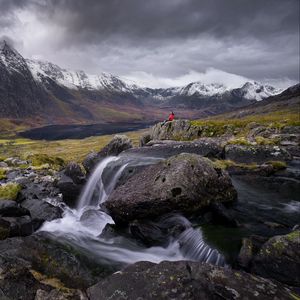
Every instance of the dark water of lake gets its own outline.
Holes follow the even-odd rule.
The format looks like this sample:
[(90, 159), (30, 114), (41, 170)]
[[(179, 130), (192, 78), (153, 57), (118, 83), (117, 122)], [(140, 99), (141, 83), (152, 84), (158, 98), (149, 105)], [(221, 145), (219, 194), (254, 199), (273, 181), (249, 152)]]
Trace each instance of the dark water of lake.
[(80, 139), (92, 136), (97, 136), (124, 132), (133, 131), (146, 128), (152, 125), (154, 123), (109, 123), (107, 124), (78, 125), (53, 125), (37, 128), (22, 132), (19, 135), (22, 137), (28, 138), (36, 140), (51, 140), (74, 139)]

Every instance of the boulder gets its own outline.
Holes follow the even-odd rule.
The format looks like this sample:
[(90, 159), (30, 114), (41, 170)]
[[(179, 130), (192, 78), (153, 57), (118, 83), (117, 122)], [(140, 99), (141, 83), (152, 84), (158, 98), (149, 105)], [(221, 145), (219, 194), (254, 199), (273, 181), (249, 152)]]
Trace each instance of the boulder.
[(38, 281), (33, 275), (30, 270), (30, 266), (25, 262), (21, 259), (3, 256), (1, 252), (0, 259), (0, 299), (3, 300), (22, 299), (31, 300), (35, 300), (36, 292), (38, 289), (42, 289), (46, 291), (50, 291), (51, 287)]
[(225, 148), (225, 160), (231, 160), (235, 162), (244, 163), (263, 163), (269, 161), (290, 161), (292, 158), (291, 154), (284, 149), (278, 146), (258, 145), (227, 145)]
[(108, 199), (103, 205), (109, 212), (116, 223), (127, 223), (136, 219), (147, 219), (161, 216), (164, 214), (176, 211), (186, 213), (193, 213), (209, 205), (214, 202), (229, 202), (236, 199), (237, 194), (232, 184), (229, 176), (225, 171), (215, 168), (213, 164), (209, 159), (193, 154), (184, 153), (172, 157), (155, 165), (149, 166), (131, 178), (125, 183), (114, 190)]
[(142, 221), (135, 220), (129, 224), (129, 231), (134, 238), (141, 242), (148, 247), (158, 245), (167, 245), (171, 239), (177, 238), (182, 232), (192, 227), (192, 225), (187, 219), (180, 215), (171, 214), (163, 216), (163, 217), (153, 221), (148, 221), (140, 220)]
[(22, 207), (16, 202), (12, 200), (1, 200), (0, 203), (0, 217), (17, 217), (26, 215), (30, 215), (30, 214), (29, 210), (23, 207)]
[(252, 266), (251, 271), (254, 273), (267, 278), (271, 278), (289, 285), (300, 287), (300, 230), (296, 230), (286, 235), (276, 236), (271, 238), (263, 245), (258, 253), (254, 258), (252, 262)]
[[(79, 289), (83, 290), (94, 284), (106, 276), (110, 275), (114, 271), (111, 267), (102, 265), (94, 259), (91, 254), (87, 255), (83, 253), (77, 247), (76, 249), (64, 241), (60, 241), (57, 236), (44, 232), (40, 232), (27, 237), (17, 237), (4, 240), (0, 242), (0, 275), (3, 268), (1, 259), (10, 261), (12, 270), (19, 266), (28, 271), (34, 270), (37, 278), (53, 278), (52, 282), (58, 282), (63, 287), (74, 289)], [(14, 275), (19, 276), (17, 269)], [(17, 285), (10, 285), (17, 288)], [(42, 287), (38, 287), (44, 290), (46, 290)], [(0, 280), (1, 285), (2, 280)]]
[(151, 142), (151, 135), (148, 131), (147, 133), (144, 133), (140, 138), (139, 142), (139, 146), (142, 147), (146, 145), (150, 140)]
[[(7, 237), (25, 236), (29, 236), (30, 235), (38, 229), (39, 229), (43, 222), (43, 220), (37, 219), (33, 219), (29, 216), (23, 216), (19, 217), (4, 217), (0, 218), (0, 224), (4, 222), (7, 224), (6, 229), (8, 230), (7, 235)], [(0, 225), (2, 228), (3, 226)]]
[(67, 205), (71, 207), (75, 207), (76, 204), (79, 197), (84, 186), (84, 184), (76, 184), (70, 177), (65, 175), (63, 173), (57, 184), (58, 189), (59, 189), (62, 194), (63, 200)]
[(139, 262), (126, 268), (123, 270), (112, 275), (88, 289), (87, 293), (90, 300), (107, 299), (117, 300), (126, 299), (186, 299), (190, 300), (245, 299), (293, 299), (292, 294), (296, 300), (298, 296), (293, 289), (274, 281), (269, 280), (243, 272), (215, 266), (210, 264), (186, 261), (169, 262), (165, 261), (158, 264), (147, 262)]
[(85, 175), (82, 170), (79, 164), (75, 162), (69, 162), (66, 167), (64, 171), (64, 174), (72, 179), (75, 184), (84, 184), (86, 180), (85, 179)]
[(151, 140), (189, 140), (197, 138), (201, 135), (201, 131), (199, 127), (195, 126), (192, 126), (190, 121), (188, 120), (174, 120), (174, 121), (163, 123), (158, 123), (151, 128), (149, 134), (151, 138)]
[(83, 165), (87, 173), (90, 173), (99, 162), (104, 158), (108, 156), (115, 156), (119, 155), (122, 151), (132, 148), (132, 143), (130, 139), (125, 135), (115, 135), (113, 139), (99, 152), (97, 153), (93, 152), (88, 155), (83, 162)]
[(62, 209), (47, 202), (39, 199), (31, 199), (29, 198), (22, 202), (22, 206), (30, 211), (32, 218), (36, 218), (40, 219), (44, 221), (51, 221), (55, 219), (63, 217), (62, 216)]
[(8, 164), (6, 162), (2, 161), (0, 161), (0, 167), (3, 168), (7, 168), (8, 166)]
[(35, 296), (34, 300), (88, 300), (86, 296), (80, 290), (68, 289), (67, 288), (63, 289), (61, 287), (58, 289), (53, 289), (49, 292), (42, 289), (38, 289)]
[(99, 156), (98, 158), (98, 153), (93, 151), (94, 152), (89, 153), (85, 158), (82, 163), (84, 168), (87, 173), (91, 173), (94, 168), (98, 162), (99, 160), (100, 162)]

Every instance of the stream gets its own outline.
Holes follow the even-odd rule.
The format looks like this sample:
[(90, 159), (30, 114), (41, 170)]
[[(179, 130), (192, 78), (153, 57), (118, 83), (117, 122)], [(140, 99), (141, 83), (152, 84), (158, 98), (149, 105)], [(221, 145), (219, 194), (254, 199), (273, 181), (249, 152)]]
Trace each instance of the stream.
[(61, 242), (71, 245), (85, 254), (103, 264), (113, 265), (120, 267), (140, 261), (148, 261), (156, 263), (166, 260), (171, 261), (183, 260), (202, 261), (222, 266), (231, 264), (236, 260), (241, 244), (241, 239), (252, 234), (258, 234), (266, 236), (275, 234), (264, 222), (275, 222), (283, 226), (275, 229), (277, 234), (288, 232), (300, 219), (300, 203), (295, 194), (285, 192), (284, 196), (276, 191), (266, 188), (262, 185), (247, 181), (241, 177), (232, 177), (234, 185), (238, 192), (238, 201), (228, 208), (241, 225), (237, 228), (224, 227), (220, 225), (206, 224), (194, 218), (190, 220), (179, 214), (171, 214), (163, 217), (154, 224), (160, 228), (174, 227), (179, 225), (186, 229), (175, 236), (168, 236), (160, 245), (149, 247), (134, 239), (128, 231), (118, 232), (111, 230), (111, 224), (115, 223), (108, 214), (101, 209), (101, 204), (107, 200), (110, 194), (118, 184), (121, 184), (127, 171), (133, 168), (141, 168), (156, 163), (163, 159), (158, 157), (136, 156), (126, 154), (115, 157), (109, 157), (100, 162), (90, 177), (75, 208), (71, 208), (62, 203), (51, 203), (61, 206), (64, 211), (63, 218), (44, 223), (40, 231), (50, 232)]

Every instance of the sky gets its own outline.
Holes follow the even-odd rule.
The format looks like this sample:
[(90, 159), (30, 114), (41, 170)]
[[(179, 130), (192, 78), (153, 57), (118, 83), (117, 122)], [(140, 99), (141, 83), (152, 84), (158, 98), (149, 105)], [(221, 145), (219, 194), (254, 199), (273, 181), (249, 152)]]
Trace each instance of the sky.
[(196, 81), (207, 83), (219, 82), (236, 88), (249, 79), (271, 84), (283, 88), (299, 82), (299, 0), (139, 0), (0, 0), (0, 38), (8, 41), (25, 57), (50, 61), (62, 67), (76, 70), (80, 69), (92, 74), (108, 72), (150, 87), (159, 87), (180, 86)]

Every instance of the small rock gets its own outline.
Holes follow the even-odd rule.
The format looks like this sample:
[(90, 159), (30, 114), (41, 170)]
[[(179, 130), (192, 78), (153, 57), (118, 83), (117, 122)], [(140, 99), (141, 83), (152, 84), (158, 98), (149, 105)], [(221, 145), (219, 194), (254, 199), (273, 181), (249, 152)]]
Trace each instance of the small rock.
[(64, 171), (64, 174), (72, 179), (75, 184), (84, 184), (85, 182), (85, 176), (81, 169), (80, 165), (78, 163), (74, 162), (69, 162), (71, 163), (68, 163)]
[(6, 162), (2, 161), (0, 163), (0, 167), (3, 168), (7, 168), (8, 166), (8, 164)]

